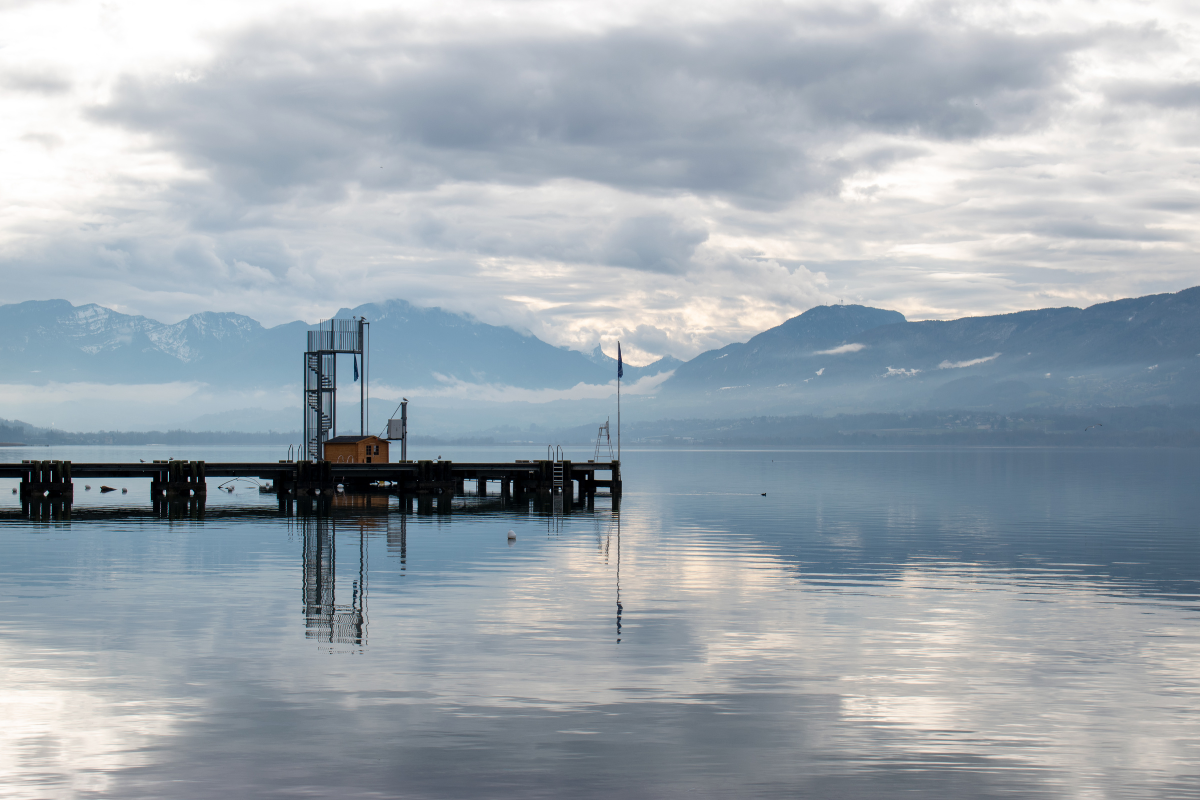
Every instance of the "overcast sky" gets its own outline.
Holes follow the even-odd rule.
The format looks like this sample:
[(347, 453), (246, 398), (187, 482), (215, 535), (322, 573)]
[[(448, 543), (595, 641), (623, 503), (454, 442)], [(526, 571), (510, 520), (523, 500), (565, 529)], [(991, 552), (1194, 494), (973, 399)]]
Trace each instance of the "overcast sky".
[(1185, 2), (681, 3), (435, 2), (329, 3), (0, 0), (0, 256), (5, 302), (62, 297), (171, 321), (201, 310), (238, 311), (269, 324), (330, 316), (337, 308), (390, 297), (466, 312), (584, 350), (620, 338), (636, 362), (665, 352), (684, 357), (749, 336), (819, 303), (853, 302), (896, 309), (917, 320), (1094, 302), (1198, 285), (1196, 210), (1200, 205), (1200, 4)]

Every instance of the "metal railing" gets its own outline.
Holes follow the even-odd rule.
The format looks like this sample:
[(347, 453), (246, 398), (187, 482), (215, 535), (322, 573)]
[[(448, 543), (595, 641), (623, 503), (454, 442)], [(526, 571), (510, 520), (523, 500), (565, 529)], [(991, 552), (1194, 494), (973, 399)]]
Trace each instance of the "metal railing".
[(308, 330), (308, 352), (327, 352), (362, 353), (362, 328), (361, 321), (356, 319), (331, 319), (320, 322), (317, 330)]

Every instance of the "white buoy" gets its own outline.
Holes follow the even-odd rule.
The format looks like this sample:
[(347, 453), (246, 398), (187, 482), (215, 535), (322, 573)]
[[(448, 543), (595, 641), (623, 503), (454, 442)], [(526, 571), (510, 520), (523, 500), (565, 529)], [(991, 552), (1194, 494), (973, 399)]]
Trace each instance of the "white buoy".
[(513, 530), (509, 530), (507, 534), (507, 539), (511, 541), (511, 540), (515, 540), (517, 538), (515, 533)]

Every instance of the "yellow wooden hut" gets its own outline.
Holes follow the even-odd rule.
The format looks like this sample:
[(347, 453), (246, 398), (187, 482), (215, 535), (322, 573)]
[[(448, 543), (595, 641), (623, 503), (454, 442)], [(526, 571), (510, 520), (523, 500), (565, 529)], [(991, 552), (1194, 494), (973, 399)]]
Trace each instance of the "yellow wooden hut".
[(372, 435), (362, 436), (345, 435), (331, 438), (324, 443), (324, 460), (336, 463), (389, 463), (388, 441)]

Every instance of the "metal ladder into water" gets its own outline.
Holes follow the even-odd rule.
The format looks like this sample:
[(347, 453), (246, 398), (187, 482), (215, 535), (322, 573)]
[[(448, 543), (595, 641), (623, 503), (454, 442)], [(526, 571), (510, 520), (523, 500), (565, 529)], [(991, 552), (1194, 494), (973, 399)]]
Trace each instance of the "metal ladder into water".
[(563, 495), (566, 490), (566, 482), (569, 481), (569, 476), (564, 475), (564, 464), (562, 447), (559, 445), (547, 445), (548, 460), (552, 463), (552, 494)]

